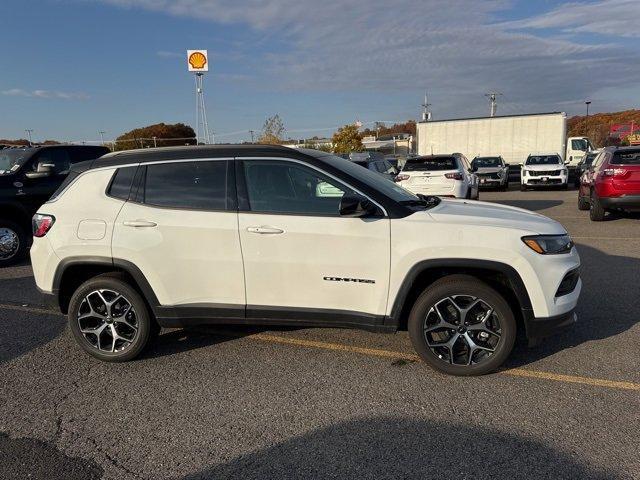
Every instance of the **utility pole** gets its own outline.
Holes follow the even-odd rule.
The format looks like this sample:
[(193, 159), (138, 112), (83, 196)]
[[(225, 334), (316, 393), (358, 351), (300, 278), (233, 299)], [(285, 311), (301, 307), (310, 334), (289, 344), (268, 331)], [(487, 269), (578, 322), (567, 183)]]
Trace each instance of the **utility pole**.
[(100, 134), (101, 140), (101, 144), (104, 145), (104, 134), (107, 132), (103, 131), (99, 131), (98, 133)]
[(591, 103), (591, 101), (585, 101), (586, 109), (585, 129), (585, 136), (589, 137), (588, 136), (588, 129), (589, 111), (589, 107)]
[(489, 98), (490, 102), (490, 116), (493, 117), (496, 115), (497, 111), (497, 98), (498, 96), (502, 96), (502, 93), (496, 92), (490, 92), (484, 95)]
[(34, 130), (32, 129), (25, 129), (25, 132), (27, 132), (29, 141), (29, 146), (32, 146), (32, 134)]
[(253, 145), (254, 141), (254, 130), (249, 130), (249, 131), (251, 138), (251, 142)]
[(425, 92), (424, 101), (421, 105), (423, 108), (422, 116), (422, 120), (423, 122), (430, 121), (431, 119), (431, 113), (429, 109), (431, 105), (428, 101), (428, 95), (426, 90)]

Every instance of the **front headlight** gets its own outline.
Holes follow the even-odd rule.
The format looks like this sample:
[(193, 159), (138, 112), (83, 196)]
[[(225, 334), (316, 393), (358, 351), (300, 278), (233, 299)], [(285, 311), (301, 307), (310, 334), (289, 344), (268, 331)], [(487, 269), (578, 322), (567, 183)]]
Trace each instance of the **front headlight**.
[(522, 241), (531, 249), (540, 254), (558, 254), (569, 253), (573, 247), (573, 243), (570, 236), (567, 234), (562, 235), (542, 235), (522, 237)]

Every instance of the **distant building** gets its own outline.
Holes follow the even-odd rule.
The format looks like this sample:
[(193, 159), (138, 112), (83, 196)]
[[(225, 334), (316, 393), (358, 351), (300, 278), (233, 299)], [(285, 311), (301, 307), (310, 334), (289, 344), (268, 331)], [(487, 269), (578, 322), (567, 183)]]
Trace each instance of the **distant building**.
[(406, 133), (396, 134), (380, 135), (379, 137), (369, 136), (363, 137), (362, 141), (363, 145), (366, 150), (372, 150), (387, 154), (407, 155), (415, 151), (415, 139), (413, 135)]

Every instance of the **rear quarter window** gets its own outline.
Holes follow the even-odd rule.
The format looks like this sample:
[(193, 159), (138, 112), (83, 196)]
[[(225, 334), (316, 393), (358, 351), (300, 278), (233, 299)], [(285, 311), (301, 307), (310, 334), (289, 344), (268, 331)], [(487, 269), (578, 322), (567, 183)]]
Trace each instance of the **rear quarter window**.
[(112, 197), (124, 200), (128, 199), (133, 181), (137, 168), (138, 167), (124, 167), (116, 170), (108, 190), (108, 195)]

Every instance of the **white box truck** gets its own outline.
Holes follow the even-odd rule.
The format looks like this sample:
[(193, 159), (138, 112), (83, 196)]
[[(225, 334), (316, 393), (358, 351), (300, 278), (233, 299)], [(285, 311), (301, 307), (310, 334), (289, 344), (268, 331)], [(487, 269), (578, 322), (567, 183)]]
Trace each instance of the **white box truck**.
[(529, 154), (542, 153), (556, 153), (562, 156), (570, 169), (574, 169), (584, 154), (593, 149), (588, 137), (566, 137), (566, 114), (562, 112), (546, 113), (429, 121), (425, 121), (417, 123), (417, 151), (418, 155), (462, 153), (470, 160), (477, 156), (485, 156), (500, 155), (511, 167), (510, 172), (519, 172), (518, 166), (523, 163)]

